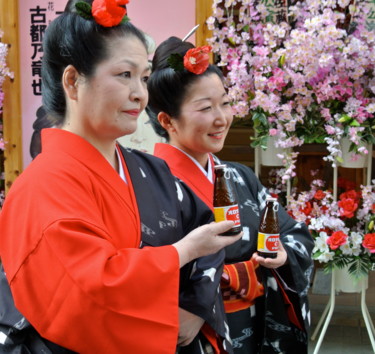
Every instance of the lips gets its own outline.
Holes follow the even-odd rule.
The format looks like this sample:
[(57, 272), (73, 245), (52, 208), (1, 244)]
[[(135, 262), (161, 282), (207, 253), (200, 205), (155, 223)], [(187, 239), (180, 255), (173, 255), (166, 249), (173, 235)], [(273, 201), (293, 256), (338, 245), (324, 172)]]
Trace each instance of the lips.
[(126, 114), (134, 116), (138, 116), (140, 114), (140, 110), (136, 109), (132, 110), (128, 110), (124, 111)]
[(222, 138), (225, 132), (224, 131), (220, 131), (222, 132), (219, 132), (208, 134), (210, 137), (218, 139)]

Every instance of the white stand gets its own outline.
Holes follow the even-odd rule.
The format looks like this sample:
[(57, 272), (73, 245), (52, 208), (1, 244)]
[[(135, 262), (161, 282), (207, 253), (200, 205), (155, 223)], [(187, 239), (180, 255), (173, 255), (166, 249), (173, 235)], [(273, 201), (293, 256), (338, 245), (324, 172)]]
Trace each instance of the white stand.
[[(323, 312), (323, 313), (311, 338), (312, 341), (314, 341), (319, 330), (325, 318), (324, 325), (319, 337), (318, 341), (314, 349), (314, 354), (318, 354), (321, 345), (332, 316), (334, 310), (335, 304), (335, 275), (336, 271), (334, 269), (332, 272), (331, 287), (330, 299)], [(361, 289), (361, 309), (362, 313), (374, 353), (375, 353), (375, 338), (374, 340), (375, 333), (375, 329), (368, 310), (365, 300), (366, 291), (366, 287), (365, 282), (362, 282)]]
[[(258, 177), (259, 179), (260, 171), (260, 164), (261, 166), (260, 159), (261, 149), (258, 145), (254, 150), (254, 155), (255, 159), (254, 166), (254, 172), (257, 178)], [(287, 190), (287, 194), (286, 196), (288, 201), (291, 194), (291, 178), (289, 178), (286, 183)], [(277, 167), (281, 167), (279, 166), (274, 166)]]

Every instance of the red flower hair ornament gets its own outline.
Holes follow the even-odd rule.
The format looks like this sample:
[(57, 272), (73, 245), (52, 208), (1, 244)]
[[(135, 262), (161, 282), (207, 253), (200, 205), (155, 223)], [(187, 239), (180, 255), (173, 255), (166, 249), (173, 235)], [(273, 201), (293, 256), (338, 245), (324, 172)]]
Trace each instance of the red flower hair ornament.
[(182, 55), (176, 53), (172, 53), (168, 59), (168, 65), (176, 71), (182, 71), (184, 68), (190, 72), (199, 75), (205, 72), (209, 65), (209, 54), (213, 47), (206, 45), (208, 46), (203, 46), (189, 49), (185, 54), (183, 58)]
[(129, 0), (94, 0), (91, 5), (85, 2), (81, 1), (76, 3), (75, 6), (78, 14), (82, 17), (86, 19), (94, 19), (96, 23), (104, 27), (113, 27), (119, 25), (120, 23), (129, 21), (129, 19), (126, 15), (127, 13), (126, 6), (129, 2)]

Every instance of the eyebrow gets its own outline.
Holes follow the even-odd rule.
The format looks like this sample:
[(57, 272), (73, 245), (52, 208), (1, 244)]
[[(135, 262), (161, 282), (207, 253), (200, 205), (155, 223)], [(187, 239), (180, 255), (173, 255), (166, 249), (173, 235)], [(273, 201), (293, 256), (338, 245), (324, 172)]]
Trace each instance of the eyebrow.
[[(200, 98), (191, 102), (195, 103), (200, 102), (200, 101), (211, 100), (211, 98), (207, 97), (202, 97), (204, 98)], [(221, 97), (222, 98), (225, 96), (227, 96), (227, 94), (225, 91)]]
[[(126, 63), (133, 67), (134, 68), (140, 68), (140, 65), (137, 63), (133, 61), (128, 59), (124, 59), (124, 60), (121, 61), (125, 63)], [(147, 72), (151, 71), (149, 64), (148, 62), (147, 65), (145, 67), (143, 71), (149, 71)]]

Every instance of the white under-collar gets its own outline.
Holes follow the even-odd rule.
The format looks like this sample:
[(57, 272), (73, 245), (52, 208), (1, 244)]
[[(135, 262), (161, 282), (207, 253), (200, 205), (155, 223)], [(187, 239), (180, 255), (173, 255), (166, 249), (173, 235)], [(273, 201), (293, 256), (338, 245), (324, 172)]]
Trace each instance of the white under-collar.
[(119, 170), (118, 172), (121, 179), (126, 183), (127, 183), (126, 176), (124, 170), (124, 168), (120, 154), (117, 148), (116, 149), (116, 153), (118, 161)]
[(214, 183), (213, 176), (213, 167), (211, 161), (211, 160), (209, 157), (208, 160), (207, 171), (203, 168), (201, 164), (193, 157), (181, 149), (173, 145), (170, 145), (173, 147), (179, 150), (192, 160), (200, 169), (202, 172), (207, 178), (211, 183)]

